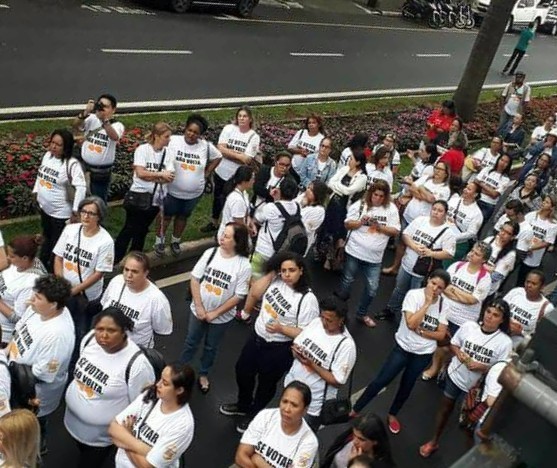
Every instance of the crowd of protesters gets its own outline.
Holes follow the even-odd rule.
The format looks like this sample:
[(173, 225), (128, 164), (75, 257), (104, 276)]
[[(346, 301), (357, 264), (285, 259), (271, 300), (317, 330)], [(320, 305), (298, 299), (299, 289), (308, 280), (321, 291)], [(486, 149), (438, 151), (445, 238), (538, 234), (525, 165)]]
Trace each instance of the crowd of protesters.
[[(222, 414), (236, 418), (241, 438), (234, 460), (239, 467), (396, 466), (388, 435), (404, 430), (404, 406), (417, 380), (437, 379), (444, 389), (432, 435), (418, 450), (425, 459), (438, 450), (442, 434), (457, 403), (481, 381), (486, 406), (492, 406), (501, 388), (496, 379), (513, 352), (518, 354), (535, 332), (538, 321), (555, 307), (557, 293), (547, 298), (541, 292), (547, 280), (541, 262), (556, 241), (557, 128), (552, 114), (528, 136), (522, 121), (531, 93), (520, 71), (501, 95), (501, 124), (488, 146), (473, 151), (453, 102), (447, 100), (426, 119), (421, 146), (406, 153), (413, 165), (410, 174), (398, 174), (401, 161), (395, 133), (384, 134), (376, 144), (357, 130), (336, 161), (332, 142), (320, 116), (311, 114), (286, 148), (275, 155), (262, 155), (254, 117), (249, 106), (242, 106), (214, 143), (204, 139), (209, 123), (201, 114), (190, 115), (180, 136), (165, 122), (156, 123), (133, 155), (133, 182), (124, 199), (125, 221), (119, 233), (106, 231), (104, 224), (116, 147), (126, 129), (115, 117), (117, 100), (107, 93), (88, 103), (74, 120), (74, 129), (53, 131), (33, 188), (41, 218), (42, 235), (31, 233), (0, 241), (0, 324), (2, 328), (0, 363), (0, 454), (8, 466), (32, 466), (48, 452), (48, 421), (60, 404), (64, 405), (64, 425), (79, 450), (78, 467), (99, 467), (112, 458), (116, 466), (178, 466), (194, 436), (194, 421), (189, 403), (195, 384), (203, 394), (211, 390), (210, 374), (223, 337), (235, 320), (253, 327), (235, 363), (237, 398), (218, 407)], [(191, 313), (181, 355), (159, 368), (152, 359), (156, 336), (173, 334), (172, 310), (168, 299), (149, 278), (150, 260), (144, 252), (147, 233), (154, 224), (156, 256), (167, 256), (167, 231), (171, 224), (170, 255), (180, 256), (183, 232), (202, 195), (209, 191), (213, 198), (211, 219), (201, 230), (216, 237), (216, 246), (204, 251), (192, 271), (188, 304)], [(318, 432), (338, 409), (339, 389), (350, 380), (358, 358), (358, 345), (346, 327), (352, 318), (362, 327), (375, 328), (379, 319), (399, 321), (391, 352), (348, 414), (352, 424), (318, 461)], [(334, 295), (317, 297), (308, 274), (310, 264), (340, 275)], [(402, 377), (392, 404), (384, 418), (369, 412), (370, 401), (400, 373)], [(396, 276), (396, 286), (386, 304), (377, 303), (377, 291), (388, 275)], [(11, 394), (13, 379), (31, 379), (35, 392), (31, 398)], [(354, 311), (348, 309), (351, 287), (360, 274), (364, 285)], [(199, 347), (202, 351), (197, 377), (191, 364)], [(391, 266), (383, 265), (386, 250), (395, 250)], [(520, 173), (510, 172), (515, 162), (523, 162)], [(279, 393), (279, 408), (268, 407)], [(481, 430), (481, 420), (468, 434)], [(18, 439), (19, 449), (5, 438)]]

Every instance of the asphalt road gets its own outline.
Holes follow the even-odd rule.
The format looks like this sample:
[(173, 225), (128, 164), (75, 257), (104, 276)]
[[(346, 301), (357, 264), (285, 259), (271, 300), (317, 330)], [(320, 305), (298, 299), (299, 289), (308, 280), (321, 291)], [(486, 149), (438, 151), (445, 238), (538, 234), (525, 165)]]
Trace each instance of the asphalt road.
[[(110, 91), (123, 102), (136, 102), (200, 98), (218, 98), (423, 87), (456, 85), (463, 70), (476, 33), (451, 30), (433, 31), (402, 19), (372, 16), (346, 2), (346, 11), (313, 7), (287, 9), (273, 0), (266, 0), (256, 9), (252, 20), (241, 20), (221, 8), (202, 8), (191, 14), (179, 15), (155, 7), (156, 1), (95, 0), (89, 3), (73, 0), (0, 0), (0, 64), (0, 107), (78, 104), (103, 91)], [(557, 74), (557, 38), (539, 34), (520, 68), (527, 70), (529, 81), (552, 80)], [(517, 41), (517, 35), (505, 35), (486, 83), (502, 83), (508, 80), (497, 74)], [(299, 54), (328, 54), (313, 57)]]

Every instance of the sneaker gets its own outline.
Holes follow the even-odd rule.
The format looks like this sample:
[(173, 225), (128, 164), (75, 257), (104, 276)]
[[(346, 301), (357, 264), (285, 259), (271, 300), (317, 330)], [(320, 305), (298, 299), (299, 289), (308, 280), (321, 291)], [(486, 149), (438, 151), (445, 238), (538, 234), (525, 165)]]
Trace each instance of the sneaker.
[(160, 258), (162, 258), (165, 254), (165, 245), (163, 244), (156, 244), (154, 248), (155, 255)]
[(395, 315), (390, 309), (386, 308), (379, 312), (374, 315), (375, 319), (382, 321), (390, 321), (394, 320), (395, 316)]
[(247, 415), (247, 411), (242, 411), (236, 403), (232, 403), (230, 404), (223, 404), (219, 406), (219, 412), (224, 415), (229, 416), (245, 416)]
[(401, 431), (401, 426), (397, 418), (396, 418), (392, 416), (388, 418), (388, 427), (391, 433), (393, 434), (397, 434)]
[(180, 243), (178, 242), (172, 242), (170, 245), (171, 251), (173, 256), (177, 257), (180, 255), (181, 251)]
[(212, 221), (211, 220), (208, 224), (200, 228), (200, 232), (205, 233), (210, 233), (216, 231), (217, 231), (218, 227), (214, 225)]
[(237, 432), (238, 432), (241, 434), (245, 433), (248, 428), (249, 424), (251, 423), (251, 419), (249, 418), (245, 418), (237, 424), (236, 428)]

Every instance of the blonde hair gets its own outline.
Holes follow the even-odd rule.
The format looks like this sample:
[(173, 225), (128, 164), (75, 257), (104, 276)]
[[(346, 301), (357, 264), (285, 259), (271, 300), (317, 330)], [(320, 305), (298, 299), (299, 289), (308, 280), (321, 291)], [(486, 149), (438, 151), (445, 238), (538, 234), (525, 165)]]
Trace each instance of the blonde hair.
[(165, 132), (170, 131), (172, 132), (172, 129), (170, 125), (165, 122), (159, 122), (155, 124), (154, 124), (151, 129), (145, 136), (146, 141), (151, 144), (153, 144), (155, 140), (155, 137), (158, 136), (163, 135)]
[(37, 459), (39, 454), (40, 442), (40, 427), (37, 417), (30, 411), (26, 409), (16, 409), (11, 412), (6, 414), (0, 418), (0, 447), (4, 460), (5, 466), (18, 467), (26, 467), (35, 468), (37, 465)]

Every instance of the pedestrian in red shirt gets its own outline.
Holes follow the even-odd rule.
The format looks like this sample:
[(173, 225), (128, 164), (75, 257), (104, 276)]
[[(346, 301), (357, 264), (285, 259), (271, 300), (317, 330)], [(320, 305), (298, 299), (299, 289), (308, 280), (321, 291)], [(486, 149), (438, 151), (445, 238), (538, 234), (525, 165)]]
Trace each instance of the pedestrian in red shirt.
[(456, 116), (455, 106), (453, 101), (449, 100), (445, 100), (442, 104), (442, 107), (433, 111), (427, 120), (427, 125), (426, 136), (427, 142), (437, 143), (439, 139), (447, 136), (451, 125)]
[(465, 158), (464, 147), (462, 140), (456, 140), (447, 151), (443, 154), (439, 160), (448, 164), (451, 170), (451, 174), (456, 175), (460, 175), (463, 167)]

